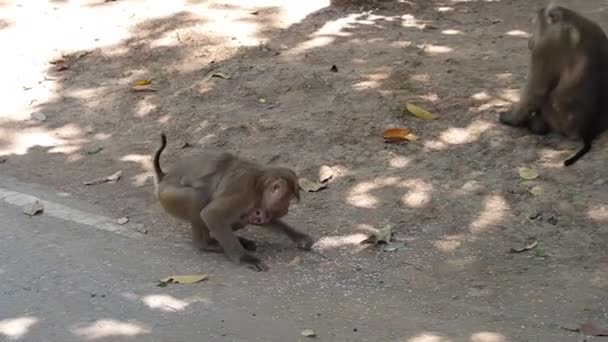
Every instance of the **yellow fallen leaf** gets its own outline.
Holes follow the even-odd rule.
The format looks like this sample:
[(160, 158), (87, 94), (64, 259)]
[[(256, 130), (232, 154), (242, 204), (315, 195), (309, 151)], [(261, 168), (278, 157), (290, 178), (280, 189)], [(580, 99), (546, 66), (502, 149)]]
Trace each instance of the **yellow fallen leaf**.
[(521, 167), (518, 171), (519, 171), (519, 175), (522, 179), (527, 180), (532, 180), (537, 178), (538, 177), (538, 173), (536, 170), (529, 168), (525, 167)]
[(391, 142), (408, 141), (415, 141), (419, 138), (417, 136), (411, 133), (408, 129), (404, 128), (394, 128), (386, 130), (383, 134), (383, 138), (387, 141)]
[(189, 284), (193, 284), (204, 280), (208, 278), (208, 274), (201, 274), (197, 275), (176, 275), (160, 279), (161, 284), (162, 283)]
[(439, 117), (435, 114), (431, 113), (428, 111), (410, 103), (406, 103), (406, 109), (413, 115), (419, 118), (427, 120), (432, 120), (437, 118)]
[(152, 81), (150, 80), (145, 79), (143, 80), (139, 80), (134, 83), (134, 86), (143, 86), (151, 84)]
[(264, 98), (259, 98), (259, 103), (263, 104), (267, 102), (268, 101)]

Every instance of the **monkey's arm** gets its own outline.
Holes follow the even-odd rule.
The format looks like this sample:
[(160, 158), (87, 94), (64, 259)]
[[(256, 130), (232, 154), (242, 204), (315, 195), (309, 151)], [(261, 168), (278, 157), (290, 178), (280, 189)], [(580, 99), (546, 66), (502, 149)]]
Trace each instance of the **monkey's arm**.
[(549, 94), (557, 84), (557, 75), (554, 70), (555, 66), (549, 61), (545, 60), (548, 56), (536, 56), (534, 51), (526, 84), (523, 89), (518, 107), (520, 115), (529, 117), (531, 113), (539, 111), (543, 105), (548, 99)]
[(542, 60), (540, 56), (533, 56), (528, 74), (526, 83), (522, 90), (519, 103), (515, 106), (511, 112), (501, 113), (499, 118), (501, 122), (509, 125), (518, 126), (527, 124), (532, 117), (533, 113), (539, 111), (548, 99), (550, 93), (556, 84), (556, 79), (555, 74), (552, 70), (554, 67), (552, 63)]
[(282, 232), (288, 236), (291, 240), (295, 242), (298, 247), (305, 250), (310, 250), (315, 241), (308, 235), (293, 228), (286, 223), (279, 219), (276, 219), (262, 225), (263, 226), (270, 229)]
[(242, 199), (235, 196), (231, 197), (220, 197), (214, 199), (202, 210), (200, 215), (203, 221), (205, 222), (211, 233), (219, 243), (227, 257), (237, 263), (245, 264), (249, 267), (257, 271), (265, 271), (269, 269), (260, 259), (246, 252), (241, 243), (233, 232), (232, 225), (240, 221), (241, 216), (245, 211), (241, 208), (246, 208), (247, 203), (243, 203)]

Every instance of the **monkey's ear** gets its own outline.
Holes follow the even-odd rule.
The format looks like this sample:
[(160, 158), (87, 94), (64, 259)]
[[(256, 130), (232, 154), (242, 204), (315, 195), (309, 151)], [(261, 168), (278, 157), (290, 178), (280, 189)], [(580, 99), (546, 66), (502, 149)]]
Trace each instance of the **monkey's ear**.
[(547, 6), (547, 7), (545, 11), (545, 15), (549, 24), (553, 24), (557, 23), (561, 21), (563, 16), (563, 12), (561, 8), (553, 3), (552, 3)]

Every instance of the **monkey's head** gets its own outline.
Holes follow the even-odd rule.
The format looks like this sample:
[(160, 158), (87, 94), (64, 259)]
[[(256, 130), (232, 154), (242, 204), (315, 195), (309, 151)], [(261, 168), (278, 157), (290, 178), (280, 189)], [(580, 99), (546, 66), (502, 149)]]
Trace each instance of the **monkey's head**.
[(263, 190), (261, 208), (267, 211), (267, 215), (272, 218), (280, 218), (284, 216), (288, 213), (290, 204), (294, 201), (300, 201), (300, 195), (298, 183), (298, 178), (294, 171), (287, 168), (278, 167), (274, 167), (268, 169), (265, 173), (262, 184)]
[(528, 46), (531, 51), (538, 47), (544, 49), (553, 47), (564, 48), (566, 43), (572, 47), (576, 47), (580, 41), (580, 32), (576, 25), (583, 19), (576, 13), (566, 8), (551, 3), (547, 6), (538, 10), (532, 21), (533, 22), (534, 30), (528, 41)]

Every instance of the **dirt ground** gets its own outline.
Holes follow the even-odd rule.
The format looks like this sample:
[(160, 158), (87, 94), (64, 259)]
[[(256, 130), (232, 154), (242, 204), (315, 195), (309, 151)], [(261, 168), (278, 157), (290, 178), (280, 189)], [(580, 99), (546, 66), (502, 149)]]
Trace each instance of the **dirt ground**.
[[(102, 214), (118, 218), (124, 216), (149, 228), (146, 238), (188, 243), (189, 228), (166, 216), (152, 197), (151, 155), (159, 144), (159, 131), (168, 133), (169, 145), (162, 162), (166, 166), (178, 157), (203, 148), (225, 149), (254, 160), (293, 167), (302, 176), (315, 181), (320, 167), (327, 164), (336, 171), (326, 190), (305, 194), (302, 202), (291, 211), (288, 221), (319, 239), (312, 254), (299, 251), (283, 237), (252, 229), (244, 234), (260, 241), (259, 254), (272, 268), (268, 273), (252, 273), (225, 262), (212, 276), (234, 282), (253, 295), (272, 295), (276, 316), (291, 316), (319, 332), (320, 341), (486, 341), (572, 341), (595, 340), (562, 328), (590, 321), (608, 325), (608, 176), (604, 171), (608, 133), (597, 140), (592, 151), (569, 169), (561, 164), (581, 143), (534, 135), (497, 124), (497, 112), (510, 108), (525, 77), (530, 12), (545, 1), (503, 0), (384, 1), (340, 10), (327, 7), (324, 1), (170, 1), (100, 1), (0, 2), (0, 34), (7, 58), (1, 67), (6, 102), (0, 109), (0, 152), (7, 160), (0, 165), (0, 173), (28, 182), (45, 184), (104, 209)], [(406, 244), (394, 252), (359, 244), (366, 234), (394, 223), (396, 239)], [(608, 28), (608, 2), (601, 0), (561, 1)], [(391, 127), (407, 127), (420, 138), (415, 142), (385, 144), (381, 132)], [(403, 112), (408, 101), (439, 115), (438, 120), (424, 121)], [(112, 174), (122, 169), (122, 178), (116, 183), (83, 187), (83, 181)], [(540, 177), (529, 182), (519, 177), (518, 167), (536, 168)], [(132, 83), (149, 78), (154, 92), (131, 92)], [(535, 249), (517, 254), (508, 251), (531, 240), (539, 241)], [(200, 258), (203, 272), (208, 258), (221, 260), (221, 256), (192, 253), (192, 258)], [(46, 116), (44, 121), (30, 119), (31, 114)], [(219, 72), (231, 78), (210, 77)]]

